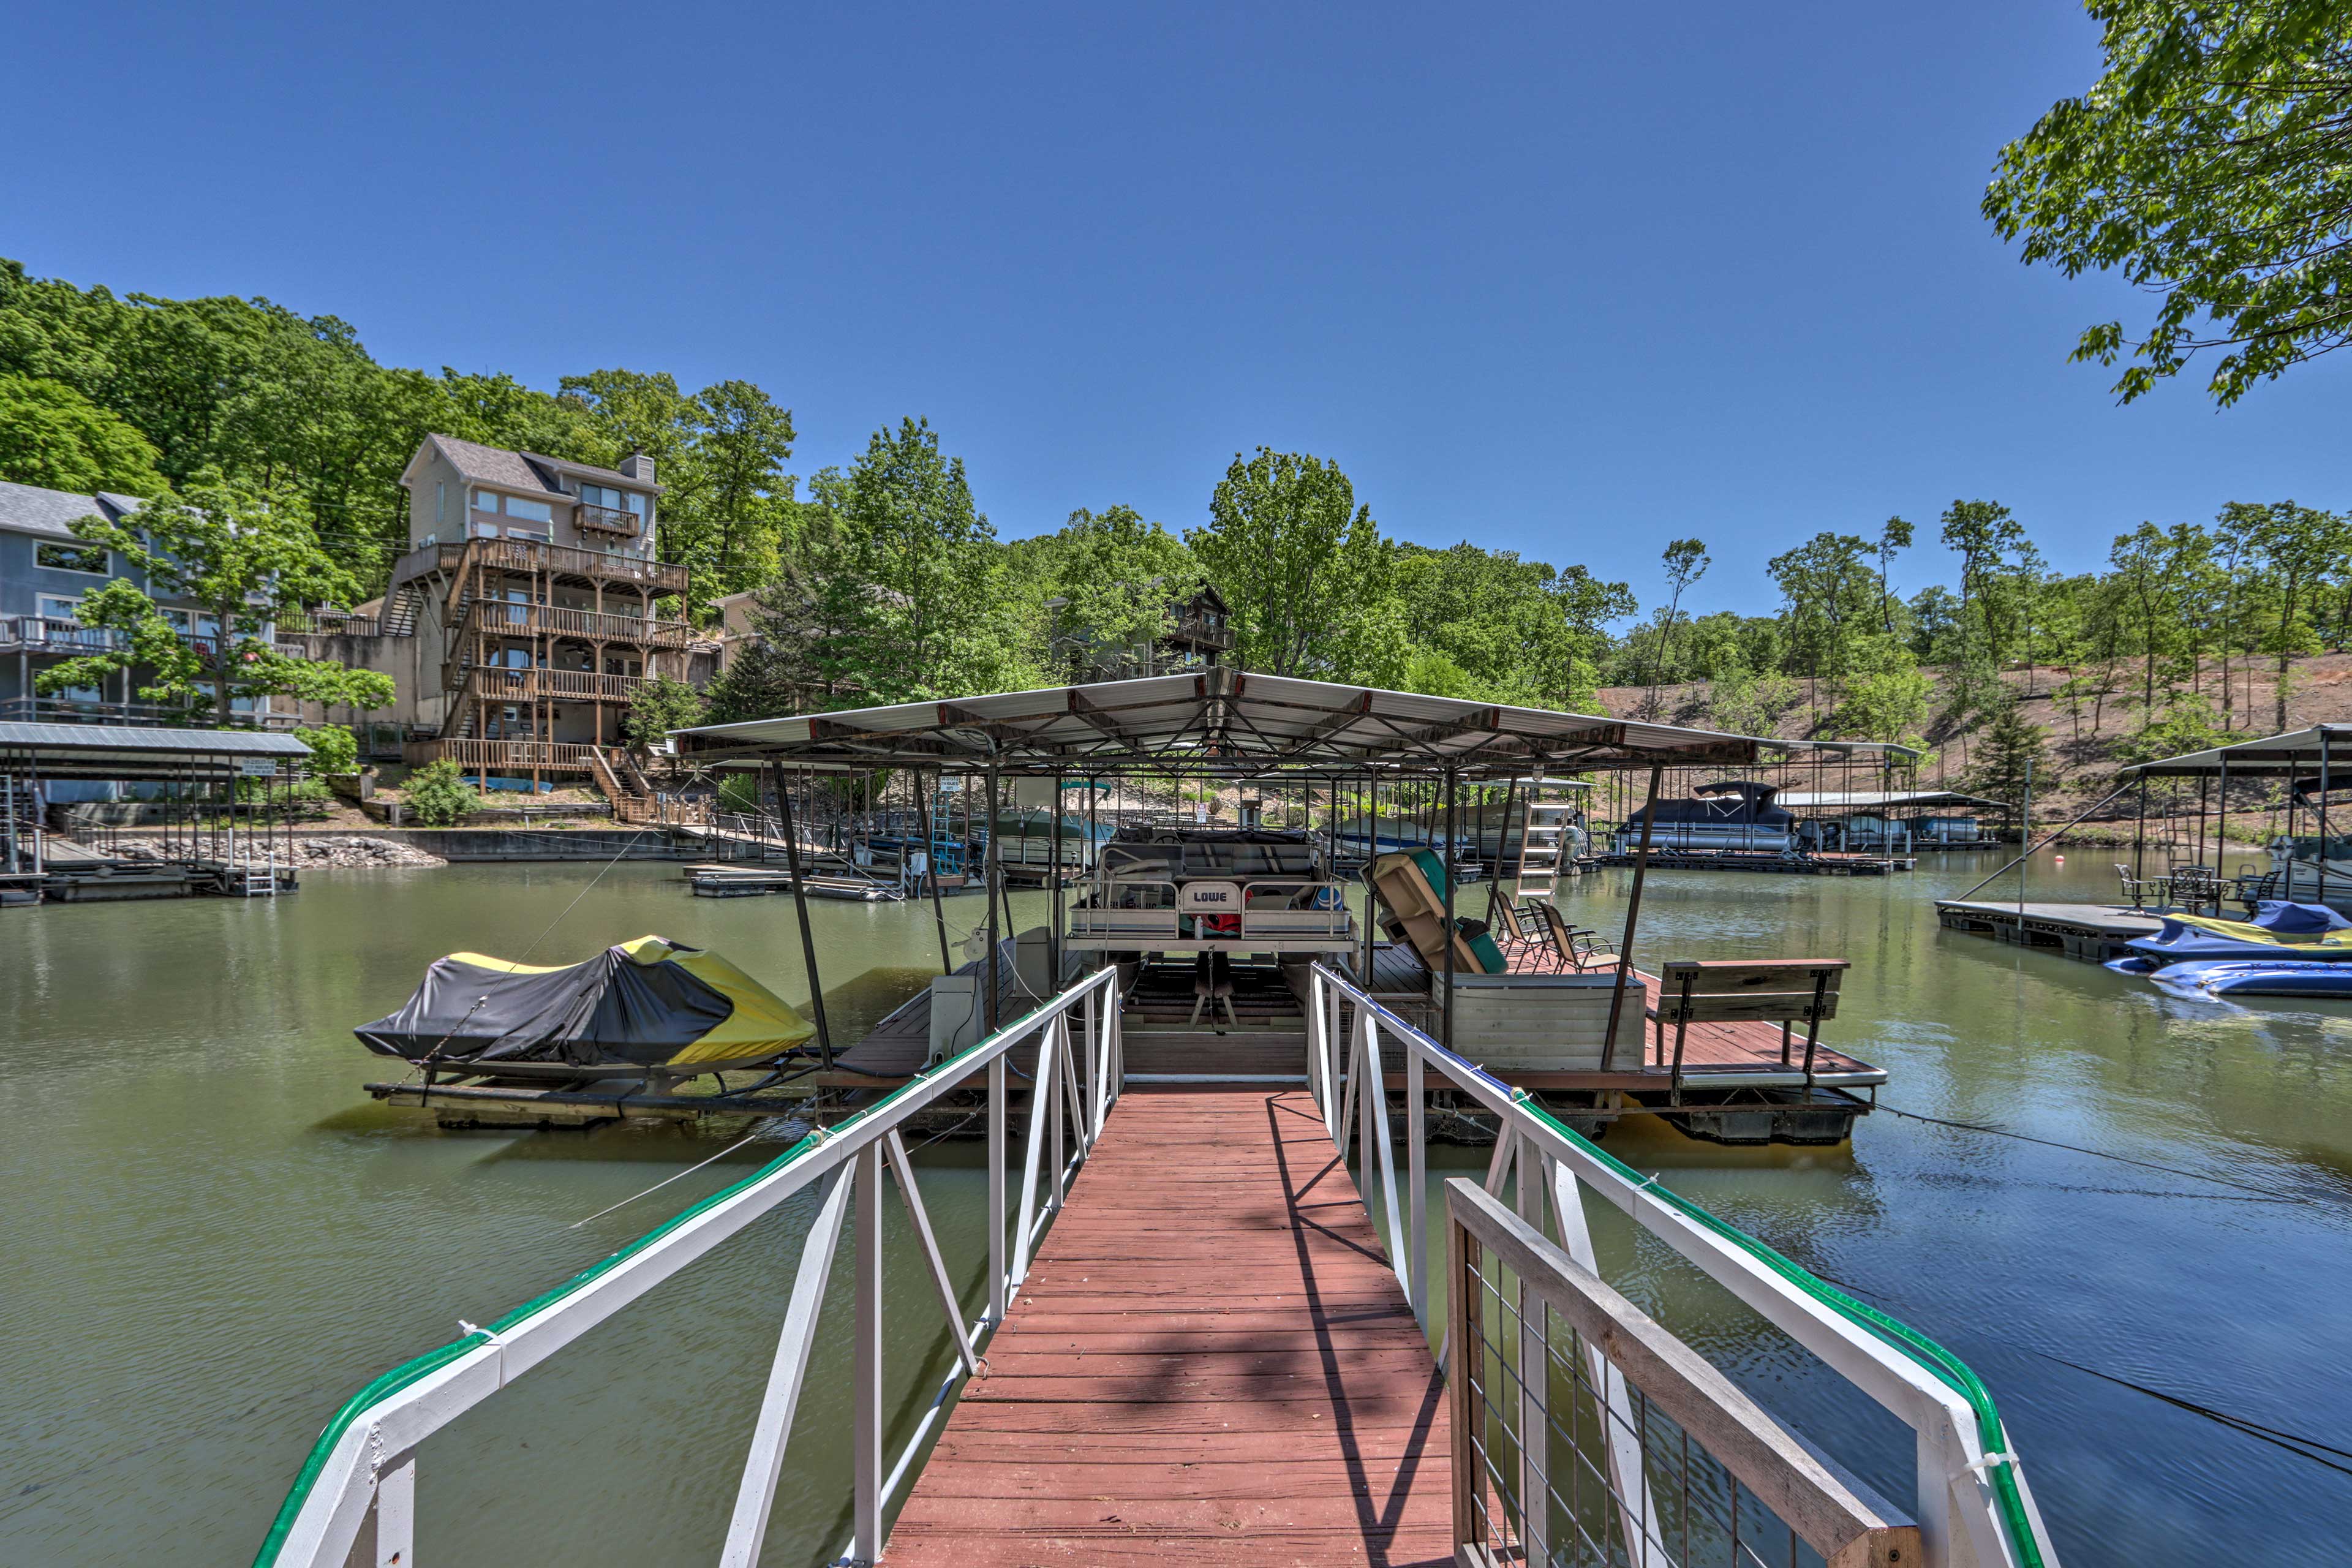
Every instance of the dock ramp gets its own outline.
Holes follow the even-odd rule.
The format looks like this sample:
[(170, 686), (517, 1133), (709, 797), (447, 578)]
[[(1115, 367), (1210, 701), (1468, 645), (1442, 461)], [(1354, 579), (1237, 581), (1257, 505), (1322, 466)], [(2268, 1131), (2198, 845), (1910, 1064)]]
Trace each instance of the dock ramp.
[[(413, 1563), (421, 1486), (477, 1462), (482, 1428), (443, 1429), (791, 1199), (809, 1214), (731, 1510), (669, 1559), (758, 1564), (783, 1479), (820, 1444), (827, 1472), (849, 1453), (844, 1536), (809, 1562), (921, 1565), (1184, 1561), (1297, 1564), (1821, 1562), (1841, 1568), (2051, 1568), (2055, 1561), (2012, 1444), (1983, 1384), (1955, 1357), (1612, 1157), (1391, 1011), (1342, 973), (1312, 967), (1301, 1089), (1263, 1084), (1128, 1087), (1116, 969), (1100, 972), (529, 1302), (377, 1377), (341, 1406), (311, 1447), (256, 1558), (257, 1568)], [(1796, 1436), (1601, 1279), (1588, 1208), (1639, 1228), (1644, 1288), (1661, 1268), (1696, 1268), (1751, 1310), (1783, 1374), (1838, 1379), (1895, 1418), (1894, 1442), (1876, 1420)], [(965, 1301), (945, 1267), (903, 1129), (975, 1097), (989, 1146), (983, 1302)], [(929, 1403), (905, 1409), (884, 1397), (885, 1211), (897, 1211), (927, 1266), (895, 1286), (937, 1317), (951, 1364)], [(1429, 1105), (1442, 1092), (1450, 1121), (1478, 1120), (1495, 1137), (1483, 1184), (1456, 1178), (1433, 1205)], [(820, 1334), (848, 1340), (848, 1432), (820, 1421), (793, 1446), (802, 1389)], [(646, 1462), (708, 1463), (715, 1435), (696, 1417), (667, 1432), (653, 1415), (628, 1437)], [(1842, 1447), (1876, 1475), (1914, 1475), (1899, 1508), (1824, 1457)], [(581, 1498), (574, 1539), (542, 1541), (544, 1560), (592, 1549), (604, 1498)], [(1010, 1080), (1030, 1085), (1016, 1157)], [(427, 1562), (462, 1557), (457, 1540), (425, 1542)]]

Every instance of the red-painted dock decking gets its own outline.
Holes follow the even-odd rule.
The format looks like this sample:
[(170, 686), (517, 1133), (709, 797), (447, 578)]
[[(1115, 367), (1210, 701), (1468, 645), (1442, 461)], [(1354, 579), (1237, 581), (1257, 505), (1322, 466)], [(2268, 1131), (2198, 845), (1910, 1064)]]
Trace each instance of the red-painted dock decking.
[(1448, 1419), (1434, 1361), (1308, 1094), (1238, 1087), (1129, 1089), (1116, 1109), (987, 1356), (990, 1375), (969, 1384), (896, 1523), (884, 1559), (889, 1568), (962, 1568), (1055, 1563), (1433, 1564), (1452, 1563)]

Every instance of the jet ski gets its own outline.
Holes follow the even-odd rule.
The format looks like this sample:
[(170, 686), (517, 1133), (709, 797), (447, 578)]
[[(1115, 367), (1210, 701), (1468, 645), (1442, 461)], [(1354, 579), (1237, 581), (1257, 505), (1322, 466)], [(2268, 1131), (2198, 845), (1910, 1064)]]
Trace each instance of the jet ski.
[(2268, 900), (2258, 902), (2255, 919), (2243, 921), (2179, 913), (2160, 913), (2161, 929), (2153, 936), (2133, 939), (2125, 944), (2132, 952), (2165, 965), (2190, 963), (2283, 960), (2321, 963), (2352, 960), (2352, 921), (2324, 905)]
[(2199, 998), (2234, 996), (2352, 997), (2352, 966), (2337, 963), (2273, 960), (2172, 963), (2149, 975), (2153, 983), (2176, 994)]

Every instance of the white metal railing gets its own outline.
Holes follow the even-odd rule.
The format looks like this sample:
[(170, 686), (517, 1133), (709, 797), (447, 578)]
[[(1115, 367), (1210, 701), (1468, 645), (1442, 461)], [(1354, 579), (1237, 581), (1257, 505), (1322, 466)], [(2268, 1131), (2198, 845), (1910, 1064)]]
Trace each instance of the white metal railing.
[[(1526, 1089), (1514, 1089), (1449, 1050), (1320, 962), (1312, 966), (1307, 1008), (1307, 1079), (1340, 1158), (1356, 1143), (1367, 1205), (1380, 1210), (1391, 1263), (1424, 1328), (1429, 1323), (1426, 1101), (1430, 1073), (1496, 1119), (1498, 1137), (1484, 1185), (1490, 1194), (1514, 1185), (1518, 1216), (1552, 1237), (1586, 1271), (1601, 1272), (1582, 1205), (1587, 1191), (1618, 1208), (1914, 1430), (1917, 1516), (1927, 1568), (2054, 1568), (2056, 1558), (1989, 1393), (1965, 1364), (1917, 1332), (1831, 1288), (1779, 1254), (1619, 1162), (1549, 1115)], [(1402, 1052), (1406, 1158), (1401, 1193), (1381, 1058), (1383, 1038)], [(1549, 1484), (1541, 1446), (1528, 1445), (1524, 1496), (1542, 1498)], [(1528, 1518), (1528, 1562), (1545, 1561), (1546, 1522), (1539, 1513)], [(1526, 1346), (1525, 1364), (1538, 1364), (1544, 1348)], [(1535, 1410), (1528, 1426), (1539, 1431), (1542, 1411)], [(1638, 1454), (1614, 1461), (1639, 1468)]]
[[(1245, 882), (1244, 886), (1241, 930), (1244, 936), (1307, 937), (1350, 937), (1355, 930), (1340, 883), (1327, 879), (1283, 879)], [(1263, 906), (1253, 900), (1263, 893), (1281, 901)], [(1306, 895), (1306, 904), (1297, 900)]]
[(1067, 935), (1077, 939), (1122, 938), (1176, 940), (1181, 930), (1179, 911), (1175, 905), (1177, 884), (1161, 878), (1100, 878), (1092, 885), (1095, 902), (1067, 911)]
[[(721, 1563), (744, 1568), (757, 1563), (840, 1235), (855, 1212), (853, 1537), (841, 1556), (868, 1564), (882, 1554), (885, 1511), (911, 1472), (915, 1457), (997, 1328), (1027, 1274), (1035, 1245), (1067, 1196), (1069, 1180), (1098, 1139), (1125, 1073), (1116, 970), (1105, 969), (834, 1128), (814, 1131), (759, 1172), (695, 1205), (550, 1293), (480, 1327), (462, 1322), (463, 1337), (379, 1376), (337, 1412), (312, 1448), (257, 1556), (256, 1564), (341, 1568), (370, 1531), (375, 1563), (412, 1563), (417, 1449), (427, 1437), (805, 1188), (819, 1193), (818, 1213), (804, 1243), (729, 1527)], [(969, 1321), (947, 1273), (900, 1128), (977, 1075), (986, 1074), (989, 1172), (988, 1301)], [(882, 1189), (885, 1166), (892, 1172), (958, 1357), (890, 1468), (885, 1471), (882, 1358)], [(1008, 1207), (1009, 1059), (1015, 1046), (1038, 1040), (1018, 1206)]]

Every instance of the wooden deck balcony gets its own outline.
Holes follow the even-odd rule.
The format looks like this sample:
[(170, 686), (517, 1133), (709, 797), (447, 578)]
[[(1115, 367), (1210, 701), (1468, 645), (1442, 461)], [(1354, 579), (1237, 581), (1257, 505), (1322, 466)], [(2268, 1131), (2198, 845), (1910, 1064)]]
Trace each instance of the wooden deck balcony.
[(574, 520), (575, 527), (627, 537), (636, 537), (643, 532), (644, 519), (632, 511), (582, 502), (575, 507)]
[(651, 647), (684, 649), (703, 639), (701, 633), (687, 623), (640, 618), (631, 616), (481, 598), (469, 602), (465, 628), (495, 636), (519, 637), (555, 636), (597, 642), (617, 642)]
[(499, 703), (539, 700), (628, 703), (649, 681), (647, 678), (549, 668), (510, 668), (479, 665), (473, 672), (474, 692), (482, 699)]
[(591, 772), (604, 749), (594, 744), (461, 737), (404, 741), (402, 748), (404, 763), (414, 767), (446, 759), (454, 761), (468, 771), (478, 768)]
[(574, 576), (609, 583), (625, 583), (658, 595), (685, 593), (690, 574), (685, 565), (649, 560), (634, 554), (596, 551), (526, 540), (478, 538), (425, 546), (403, 557), (394, 566), (394, 582), (436, 574), (454, 574), (469, 557), (478, 568)]

